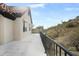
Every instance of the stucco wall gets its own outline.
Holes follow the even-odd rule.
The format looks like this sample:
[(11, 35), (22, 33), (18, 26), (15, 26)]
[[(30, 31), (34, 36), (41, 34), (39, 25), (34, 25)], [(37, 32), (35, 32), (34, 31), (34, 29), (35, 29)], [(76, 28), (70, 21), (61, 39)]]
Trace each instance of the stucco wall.
[[(1, 14), (0, 17), (0, 44), (6, 43), (13, 40), (20, 40), (27, 36), (30, 32), (31, 34), (32, 26), (31, 19), (29, 15), (28, 16), (28, 11), (21, 17), (15, 19), (17, 20), (13, 21), (12, 20), (2, 16)], [(27, 31), (25, 32), (23, 32), (23, 21), (26, 21), (27, 22), (25, 26), (27, 27)]]
[(1, 14), (0, 17), (0, 44), (2, 44), (4, 40), (4, 25)]
[[(29, 30), (29, 24), (31, 24), (29, 18), (29, 17), (26, 12), (22, 17), (18, 18), (14, 21), (11, 20), (2, 16), (1, 14), (0, 17), (0, 44), (6, 43), (13, 40), (19, 40), (23, 39), (24, 35), (25, 37), (27, 33), (28, 35), (30, 31)], [(24, 20), (27, 21), (26, 25), (25, 26), (27, 27), (27, 31), (25, 32), (23, 32), (23, 22)]]
[(24, 19), (22, 20), (25, 20), (27, 22), (26, 26), (28, 31), (27, 32), (29, 31), (30, 33), (32, 31), (32, 27), (33, 23), (32, 25), (31, 20), (29, 13), (28, 15), (29, 9), (28, 7), (27, 11), (23, 16)]
[(0, 16), (0, 44), (3, 44), (13, 40), (18, 40), (22, 39), (23, 35), (23, 25), (22, 18), (18, 18), (14, 21), (11, 20), (2, 16), (1, 14)]
[(13, 40), (13, 21), (11, 21), (11, 20), (0, 15), (0, 44), (6, 43)]
[[(27, 22), (25, 23), (25, 27), (27, 27), (27, 31), (23, 32), (23, 38), (25, 38), (25, 37), (29, 35), (27, 34), (31, 34), (32, 27), (31, 29), (32, 26), (31, 19), (29, 15), (28, 14), (28, 10), (27, 8), (27, 12), (23, 15), (21, 19), (23, 23), (23, 21)], [(30, 29), (30, 30), (29, 31), (29, 29)]]
[(14, 22), (13, 28), (14, 40), (21, 40), (23, 36), (23, 23), (22, 18), (17, 18)]

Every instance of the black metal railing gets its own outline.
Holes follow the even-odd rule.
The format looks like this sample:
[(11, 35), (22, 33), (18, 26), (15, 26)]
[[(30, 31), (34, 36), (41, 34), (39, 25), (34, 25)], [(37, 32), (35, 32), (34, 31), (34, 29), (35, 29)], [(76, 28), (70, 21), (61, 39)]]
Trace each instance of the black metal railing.
[(40, 34), (44, 48), (45, 48), (45, 53), (49, 56), (73, 56), (75, 55), (70, 52), (65, 48), (61, 45), (56, 42), (52, 39), (48, 37), (48, 36), (41, 32), (40, 33)]

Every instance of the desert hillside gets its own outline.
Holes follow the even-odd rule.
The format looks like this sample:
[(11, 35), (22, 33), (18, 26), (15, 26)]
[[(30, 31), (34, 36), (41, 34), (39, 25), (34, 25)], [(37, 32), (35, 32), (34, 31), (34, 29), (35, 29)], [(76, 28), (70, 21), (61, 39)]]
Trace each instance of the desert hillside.
[(47, 29), (46, 30), (46, 34), (50, 37), (54, 39), (65, 47), (69, 49), (71, 51), (79, 51), (79, 16), (78, 16), (73, 19), (68, 20), (70, 21), (65, 22), (65, 21), (61, 23), (63, 24), (58, 24), (57, 26), (51, 27)]

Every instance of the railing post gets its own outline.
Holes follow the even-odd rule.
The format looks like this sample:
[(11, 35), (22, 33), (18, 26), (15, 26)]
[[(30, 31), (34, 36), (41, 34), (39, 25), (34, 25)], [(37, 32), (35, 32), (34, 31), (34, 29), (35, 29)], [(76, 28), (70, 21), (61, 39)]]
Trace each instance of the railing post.
[(59, 56), (61, 56), (61, 47), (59, 47)]
[(55, 42), (54, 44), (54, 57), (55, 55)]
[(67, 56), (67, 55), (66, 51), (64, 55)]
[(56, 44), (56, 57), (58, 52), (57, 46)]

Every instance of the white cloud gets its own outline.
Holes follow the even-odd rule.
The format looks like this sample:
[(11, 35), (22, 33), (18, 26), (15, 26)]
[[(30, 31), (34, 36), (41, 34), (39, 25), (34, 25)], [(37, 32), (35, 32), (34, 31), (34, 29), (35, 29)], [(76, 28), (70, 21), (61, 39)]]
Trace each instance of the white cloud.
[(69, 7), (64, 9), (67, 11), (79, 11), (79, 8), (73, 8)]
[(72, 8), (65, 8), (66, 11), (72, 11), (74, 9)]
[(45, 4), (32, 4), (27, 6), (30, 6), (28, 7), (34, 8), (38, 8), (39, 7), (44, 8), (45, 6)]

